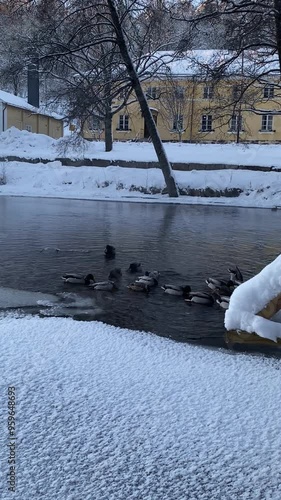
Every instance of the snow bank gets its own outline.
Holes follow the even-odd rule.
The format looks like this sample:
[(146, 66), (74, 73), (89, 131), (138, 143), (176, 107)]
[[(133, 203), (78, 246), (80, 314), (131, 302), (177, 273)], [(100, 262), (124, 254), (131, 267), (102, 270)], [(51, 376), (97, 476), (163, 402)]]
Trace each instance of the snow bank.
[[(281, 206), (281, 175), (276, 172), (262, 172), (226, 170), (181, 172), (175, 171), (176, 181), (182, 191), (196, 196), (184, 195), (177, 199), (172, 200), (161, 193), (165, 186), (163, 175), (160, 169), (140, 169), (117, 167), (63, 167), (59, 161), (55, 161), (45, 164), (31, 164), (23, 162), (11, 162), (0, 164), (0, 195), (36, 196), (87, 199), (106, 199), (138, 201), (153, 201), (183, 203), (219, 204), (237, 206), (267, 207)], [(239, 197), (228, 197), (226, 193), (231, 190), (242, 191)], [(212, 190), (213, 194), (211, 198), (207, 196), (205, 190)]]
[[(104, 152), (104, 141), (80, 141), (80, 147), (74, 139), (65, 151), (66, 137), (56, 140), (42, 134), (35, 134), (12, 127), (4, 132), (0, 133), (0, 156), (11, 156), (16, 155), (26, 158), (41, 158), (53, 160), (61, 156), (77, 159), (81, 158), (132, 161), (143, 161), (147, 162), (158, 161), (152, 143), (114, 142), (112, 152)], [(198, 144), (176, 143), (163, 143), (168, 157), (171, 162), (190, 163), (236, 165), (248, 165), (272, 167), (281, 167), (281, 145), (241, 144)], [(70, 138), (75, 139), (74, 134)]]
[(255, 333), (260, 336), (275, 341), (281, 337), (281, 325), (256, 315), (259, 312), (274, 298), (281, 293), (281, 254), (275, 260), (264, 268), (261, 272), (238, 287), (233, 293), (230, 300), (229, 308), (225, 314), (225, 326), (227, 330), (235, 330), (239, 329), (251, 333)]

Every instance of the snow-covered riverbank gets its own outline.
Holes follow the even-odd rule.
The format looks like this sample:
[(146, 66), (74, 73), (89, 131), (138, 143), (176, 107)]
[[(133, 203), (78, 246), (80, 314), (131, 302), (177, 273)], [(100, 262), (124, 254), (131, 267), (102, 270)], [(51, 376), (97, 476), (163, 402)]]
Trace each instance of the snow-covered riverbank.
[[(120, 160), (120, 167), (63, 167), (59, 161), (52, 161), (62, 150), (63, 139), (56, 141), (46, 136), (30, 133), (12, 128), (0, 135), (0, 156), (16, 155), (28, 158), (46, 158), (50, 160), (48, 164), (39, 163), (35, 164), (20, 162), (0, 162), (0, 195), (54, 197), (88, 199), (103, 199), (192, 204), (208, 204), (236, 206), (273, 208), (281, 206), (281, 173), (273, 171), (269, 172), (246, 170), (225, 169), (219, 170), (193, 170), (189, 172), (175, 171), (175, 176), (182, 194), (181, 198), (172, 200), (162, 193), (165, 187), (162, 172), (158, 169), (122, 168), (122, 160), (156, 161), (152, 144), (128, 143), (116, 143), (112, 152), (105, 154), (103, 142), (84, 143), (84, 149), (68, 149), (68, 156), (79, 158), (101, 158), (111, 160)], [(215, 145), (175, 144), (164, 144), (171, 161), (184, 162), (237, 164), (276, 167), (281, 167), (281, 146), (243, 145)]]
[(267, 207), (281, 206), (281, 174), (276, 172), (238, 171), (234, 170), (197, 171), (185, 172), (176, 171), (175, 176), (181, 192), (186, 194), (172, 200), (166, 195), (160, 194), (165, 188), (164, 178), (160, 169), (138, 169), (118, 167), (63, 167), (59, 161), (44, 164), (33, 164), (18, 162), (10, 162), (0, 166), (0, 179), (2, 183), (0, 187), (0, 195), (54, 197), (84, 199), (94, 200), (98, 199), (191, 204), (207, 204), (236, 206)]

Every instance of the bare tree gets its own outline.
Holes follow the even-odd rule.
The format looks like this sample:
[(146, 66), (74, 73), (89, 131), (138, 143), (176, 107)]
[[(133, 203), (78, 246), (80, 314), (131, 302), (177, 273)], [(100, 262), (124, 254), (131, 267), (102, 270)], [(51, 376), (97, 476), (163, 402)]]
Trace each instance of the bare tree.
[(179, 141), (181, 142), (183, 132), (188, 128), (190, 119), (192, 114), (190, 109), (192, 105), (192, 89), (193, 91), (192, 83), (188, 85), (184, 85), (182, 80), (174, 76), (168, 71), (166, 71), (162, 78), (161, 92), (159, 98), (162, 106), (161, 107), (162, 118), (167, 128), (171, 133), (176, 134)]
[(139, 78), (129, 53), (121, 23), (114, 1), (115, 0), (107, 0), (110, 13), (116, 36), (116, 41), (131, 81), (132, 88), (136, 95), (150, 135), (158, 158), (159, 164), (162, 170), (166, 183), (168, 191), (170, 197), (178, 197), (179, 193), (171, 166), (166, 155), (163, 145), (157, 130), (155, 123)]
[[(67, 86), (62, 86), (61, 97), (68, 98), (71, 88), (73, 92), (72, 110), (85, 110), (81, 115), (84, 120), (91, 111), (99, 115), (99, 110), (103, 109), (106, 124), (106, 131), (111, 129), (111, 122), (112, 114), (118, 110), (112, 111), (112, 101), (121, 87), (125, 92), (123, 104), (127, 102), (129, 95), (133, 91), (138, 101), (154, 146), (167, 185), (169, 196), (178, 196), (178, 191), (172, 170), (161, 141), (140, 82), (151, 76), (153, 65), (150, 61), (150, 54), (144, 55), (143, 50), (145, 45), (142, 39), (140, 44), (137, 35), (136, 19), (150, 3), (145, 0), (138, 0), (124, 1), (56, 0), (57, 5), (46, 23), (46, 19), (31, 42), (39, 54), (44, 71), (64, 82), (67, 80)], [(33, 2), (34, 8), (38, 8), (37, 2)]]

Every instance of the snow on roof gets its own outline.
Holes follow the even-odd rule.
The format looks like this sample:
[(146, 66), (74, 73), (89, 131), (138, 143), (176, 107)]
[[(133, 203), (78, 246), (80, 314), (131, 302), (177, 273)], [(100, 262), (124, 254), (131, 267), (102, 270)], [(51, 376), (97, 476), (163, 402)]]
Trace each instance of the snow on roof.
[(60, 119), (64, 118), (62, 116), (52, 112), (50, 112), (45, 109), (41, 108), (37, 108), (31, 105), (23, 98), (7, 92), (2, 90), (0, 90), (0, 101), (1, 101), (9, 105), (19, 108), (28, 110), (34, 113), (43, 115), (50, 116), (56, 119)]
[(205, 76), (218, 70), (223, 74), (230, 76), (237, 75), (243, 73), (244, 76), (251, 76), (268, 72), (280, 73), (280, 68), (278, 60), (275, 56), (262, 49), (254, 51), (249, 50), (239, 54), (235, 51), (227, 50), (215, 50), (190, 50), (180, 54), (170, 51), (158, 51), (147, 59), (143, 67), (152, 72), (156, 69), (159, 76), (170, 74), (176, 76)]
[(225, 314), (225, 326), (227, 330), (243, 330), (249, 333), (255, 333), (261, 337), (275, 341), (281, 337), (281, 326), (280, 324), (257, 315), (262, 309), (268, 305), (271, 300), (281, 293), (281, 253), (273, 262), (268, 265), (258, 274), (236, 288), (231, 297), (229, 307)]

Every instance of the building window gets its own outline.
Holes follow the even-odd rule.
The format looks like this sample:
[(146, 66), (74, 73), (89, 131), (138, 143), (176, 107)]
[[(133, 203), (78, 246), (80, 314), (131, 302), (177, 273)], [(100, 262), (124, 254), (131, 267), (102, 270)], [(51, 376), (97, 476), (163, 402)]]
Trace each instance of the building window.
[(214, 94), (214, 90), (213, 86), (205, 86), (203, 90), (203, 98), (206, 99), (212, 99)]
[(232, 132), (237, 132), (242, 130), (242, 116), (237, 115), (233, 114), (231, 118), (229, 124), (229, 131)]
[(25, 128), (28, 132), (32, 132), (32, 126), (30, 125), (26, 125)]
[(183, 129), (183, 115), (181, 114), (176, 114), (175, 116), (174, 114), (173, 125), (173, 131), (182, 131)]
[(97, 116), (91, 116), (88, 121), (88, 126), (89, 130), (93, 130), (94, 131), (101, 130), (101, 121), (99, 117)]
[(176, 99), (183, 99), (184, 97), (184, 87), (180, 86), (176, 86), (174, 90), (174, 95)]
[(268, 99), (269, 98), (273, 98), (274, 96), (274, 85), (272, 84), (268, 84), (264, 87), (263, 92), (263, 97)]
[(238, 101), (241, 97), (241, 89), (240, 85), (234, 85), (232, 88), (232, 95), (233, 101)]
[(159, 98), (159, 91), (158, 87), (148, 87), (147, 92), (146, 90), (146, 95), (147, 99), (152, 99), (154, 100)]
[(119, 115), (119, 123), (118, 130), (123, 130), (128, 131), (129, 129), (129, 115)]
[(272, 132), (273, 128), (273, 116), (271, 115), (263, 115), (262, 118), (261, 131), (263, 131)]
[(124, 100), (127, 96), (127, 90), (126, 88), (122, 88), (119, 92), (118, 96), (116, 97), (120, 100)]
[(202, 115), (201, 124), (201, 131), (206, 132), (212, 131), (212, 115)]

